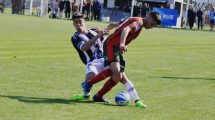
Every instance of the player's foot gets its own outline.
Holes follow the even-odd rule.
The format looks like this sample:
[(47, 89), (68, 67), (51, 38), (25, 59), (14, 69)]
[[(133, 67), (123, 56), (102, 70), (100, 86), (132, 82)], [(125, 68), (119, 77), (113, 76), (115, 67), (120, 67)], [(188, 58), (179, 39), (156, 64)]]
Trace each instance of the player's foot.
[(148, 107), (144, 104), (143, 103), (143, 102), (139, 100), (135, 102), (136, 107), (141, 108), (145, 108)]
[(83, 89), (84, 94), (85, 93), (89, 93), (92, 87), (90, 84), (86, 82), (82, 82), (81, 85)]
[(88, 100), (90, 98), (90, 94), (89, 96), (84, 96), (83, 94), (79, 94), (79, 95), (72, 96), (72, 100), (78, 101), (83, 100)]
[(111, 103), (111, 101), (102, 97), (103, 98), (98, 98), (97, 95), (94, 95), (93, 97), (93, 101), (96, 102), (100, 102)]

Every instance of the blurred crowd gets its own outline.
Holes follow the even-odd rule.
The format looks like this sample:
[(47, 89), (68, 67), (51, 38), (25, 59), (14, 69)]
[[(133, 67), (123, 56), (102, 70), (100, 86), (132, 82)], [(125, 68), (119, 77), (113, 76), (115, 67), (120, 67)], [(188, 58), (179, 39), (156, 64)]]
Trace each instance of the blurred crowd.
[(6, 4), (4, 0), (0, 0), (0, 13), (4, 13), (4, 9)]
[(135, 5), (134, 8), (133, 12), (133, 16), (140, 16), (144, 17), (152, 11), (152, 9), (149, 4), (145, 3), (143, 4)]
[(209, 24), (210, 26), (210, 30), (212, 31), (214, 26), (215, 20), (215, 12), (213, 6), (212, 8), (207, 10), (202, 10), (200, 7), (196, 12), (191, 6), (188, 11), (188, 15), (187, 15), (189, 27), (191, 29), (193, 29), (195, 23), (198, 27), (198, 29), (201, 29), (202, 31), (205, 24)]
[(65, 18), (69, 19), (73, 16), (71, 15), (78, 13), (79, 11), (83, 11), (81, 12), (86, 15), (86, 19), (89, 20), (100, 20), (101, 8), (101, 3), (97, 0), (84, 0), (82, 10), (80, 10), (81, 8), (81, 4), (78, 4), (76, 0), (73, 0), (73, 2), (70, 2), (70, 0), (56, 0), (53, 2), (48, 4), (48, 16), (52, 18)]

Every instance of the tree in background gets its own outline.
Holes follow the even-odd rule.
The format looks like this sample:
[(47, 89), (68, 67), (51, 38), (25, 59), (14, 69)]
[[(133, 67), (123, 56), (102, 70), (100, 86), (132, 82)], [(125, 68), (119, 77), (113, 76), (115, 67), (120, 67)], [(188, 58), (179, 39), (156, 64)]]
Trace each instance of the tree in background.
[(194, 9), (199, 10), (197, 9), (202, 9), (204, 11), (208, 10), (215, 6), (215, 3), (212, 3), (208, 1), (209, 2), (204, 2), (192, 1), (192, 2)]
[(198, 10), (201, 10), (203, 13), (203, 21), (205, 24), (209, 24), (208, 12), (211, 8), (215, 7), (215, 2), (211, 2), (210, 0), (206, 1), (201, 1), (193, 0), (192, 3), (194, 9), (196, 9), (194, 10), (198, 12)]

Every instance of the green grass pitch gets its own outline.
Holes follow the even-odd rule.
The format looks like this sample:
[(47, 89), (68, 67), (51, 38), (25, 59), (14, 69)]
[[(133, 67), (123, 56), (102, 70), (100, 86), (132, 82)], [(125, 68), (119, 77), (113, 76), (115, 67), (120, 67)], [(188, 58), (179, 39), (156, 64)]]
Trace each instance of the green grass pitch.
[[(110, 92), (105, 96), (114, 102), (110, 105), (88, 102), (74, 102), (70, 100), (70, 96), (81, 93), (80, 83), (84, 80), (85, 67), (81, 62), (77, 54), (70, 41), (70, 37), (75, 32), (71, 21), (67, 20), (59, 20), (49, 19), (45, 17), (35, 17), (5, 14), (0, 14), (0, 120), (214, 120), (215, 116), (215, 32), (203, 31), (195, 31), (158, 28), (150, 30), (143, 30), (138, 38), (128, 46), (128, 52), (124, 55), (126, 59), (127, 65), (126, 73), (133, 82), (141, 98), (148, 107), (145, 109), (139, 109), (134, 106), (134, 101), (132, 100), (129, 106), (121, 107), (115, 106), (114, 97), (117, 91), (122, 90), (123, 86), (119, 84)], [(107, 23), (95, 22), (86, 22), (88, 27), (104, 27)], [(94, 85), (92, 94), (95, 94), (97, 90), (101, 88), (104, 82)]]

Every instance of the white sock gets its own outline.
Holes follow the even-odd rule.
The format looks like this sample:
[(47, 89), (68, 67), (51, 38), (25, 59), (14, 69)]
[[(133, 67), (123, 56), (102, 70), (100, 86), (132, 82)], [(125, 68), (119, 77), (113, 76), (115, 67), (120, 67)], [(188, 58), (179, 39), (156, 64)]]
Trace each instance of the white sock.
[(83, 92), (83, 95), (86, 96), (90, 96), (90, 92)]
[(135, 88), (134, 87), (133, 83), (129, 80), (125, 83), (127, 84), (124, 84), (124, 87), (127, 92), (128, 90), (128, 92), (135, 101), (139, 100), (139, 97)]

